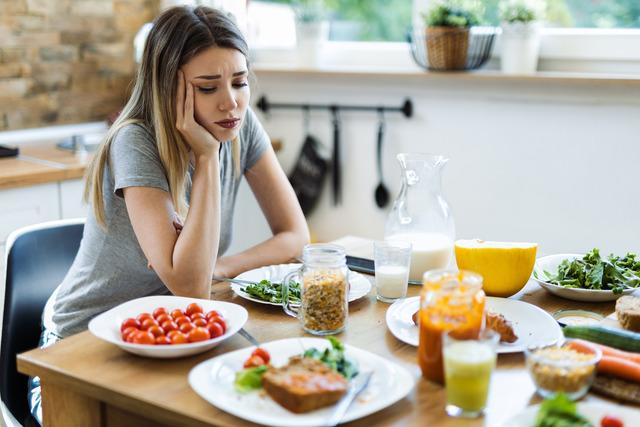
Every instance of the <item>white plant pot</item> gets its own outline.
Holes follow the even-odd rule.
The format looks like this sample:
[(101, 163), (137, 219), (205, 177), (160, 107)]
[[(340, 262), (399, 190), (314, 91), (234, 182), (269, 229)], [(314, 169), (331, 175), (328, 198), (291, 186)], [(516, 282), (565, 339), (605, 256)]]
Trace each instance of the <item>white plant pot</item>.
[(297, 60), (298, 66), (317, 66), (320, 62), (322, 48), (325, 42), (328, 38), (328, 34), (329, 26), (327, 21), (303, 22), (300, 21), (296, 23), (296, 40)]
[(509, 74), (531, 74), (536, 72), (539, 54), (540, 40), (540, 23), (536, 22), (528, 23), (502, 23), (502, 33), (500, 41), (501, 45), (501, 68), (504, 73)]

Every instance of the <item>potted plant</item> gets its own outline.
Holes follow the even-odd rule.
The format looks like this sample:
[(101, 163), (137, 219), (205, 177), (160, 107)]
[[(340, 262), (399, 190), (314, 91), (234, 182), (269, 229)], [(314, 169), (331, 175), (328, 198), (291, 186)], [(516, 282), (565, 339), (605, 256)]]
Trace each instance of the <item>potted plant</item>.
[(537, 69), (540, 41), (540, 20), (542, 16), (542, 6), (541, 1), (527, 0), (509, 0), (501, 4), (501, 27), (502, 31), (501, 38), (501, 68), (504, 73), (513, 74), (527, 74), (534, 73)]
[(478, 24), (478, 19), (475, 13), (462, 7), (457, 6), (449, 0), (434, 5), (424, 16), (426, 27), (425, 31), (426, 47), (430, 68), (438, 70), (459, 70), (465, 68), (469, 41), (469, 30), (471, 26)]
[(328, 23), (325, 18), (325, 12), (321, 0), (298, 0), (294, 5), (294, 9), (296, 17), (296, 41), (298, 61), (299, 65), (313, 66), (318, 64), (320, 56), (322, 45), (328, 38)]

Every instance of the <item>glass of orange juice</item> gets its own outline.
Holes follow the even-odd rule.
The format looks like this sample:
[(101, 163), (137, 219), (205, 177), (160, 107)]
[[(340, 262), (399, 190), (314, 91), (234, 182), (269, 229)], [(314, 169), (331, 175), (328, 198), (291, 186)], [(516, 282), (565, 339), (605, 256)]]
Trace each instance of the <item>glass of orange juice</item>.
[(459, 338), (477, 338), (482, 327), (485, 301), (485, 296), (482, 290), (482, 278), (479, 274), (467, 271), (433, 270), (424, 274), (419, 317), (419, 336), (418, 361), (424, 378), (440, 384), (444, 384), (444, 373), (442, 351), (442, 335), (446, 332), (451, 332), (452, 336)]
[(482, 415), (487, 401), (491, 376), (496, 364), (496, 347), (500, 336), (488, 328), (479, 333), (478, 339), (458, 339), (453, 332), (444, 333), (443, 352), (446, 392), (447, 399), (446, 410), (447, 414), (451, 416), (473, 418)]

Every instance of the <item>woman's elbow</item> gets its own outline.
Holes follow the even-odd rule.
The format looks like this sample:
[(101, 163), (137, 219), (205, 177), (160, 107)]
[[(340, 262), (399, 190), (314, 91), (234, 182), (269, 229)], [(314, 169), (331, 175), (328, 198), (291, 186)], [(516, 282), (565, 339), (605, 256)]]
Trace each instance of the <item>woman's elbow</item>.
[(166, 278), (163, 282), (173, 295), (187, 297), (205, 299), (210, 299), (211, 276), (208, 274), (193, 275), (172, 275)]

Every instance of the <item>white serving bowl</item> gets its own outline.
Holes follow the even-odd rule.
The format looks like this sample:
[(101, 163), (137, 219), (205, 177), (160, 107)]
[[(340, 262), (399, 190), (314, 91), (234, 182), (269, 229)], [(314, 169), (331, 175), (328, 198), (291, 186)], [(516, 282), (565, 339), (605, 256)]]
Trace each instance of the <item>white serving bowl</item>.
[[(150, 296), (129, 301), (97, 316), (91, 320), (88, 327), (90, 332), (101, 339), (116, 345), (124, 350), (137, 355), (156, 358), (174, 358), (192, 355), (207, 351), (232, 336), (241, 329), (248, 319), (248, 314), (246, 309), (239, 305), (226, 302), (174, 296)], [(129, 343), (125, 342), (121, 336), (120, 327), (123, 321), (128, 318), (133, 318), (144, 312), (152, 313), (157, 307), (164, 307), (169, 312), (175, 309), (185, 310), (188, 304), (196, 302), (203, 308), (205, 313), (212, 310), (218, 310), (226, 322), (227, 326), (225, 333), (219, 337), (204, 341), (192, 343), (171, 345), (148, 345)]]
[(538, 277), (534, 275), (532, 277), (541, 287), (553, 294), (571, 300), (589, 302), (596, 302), (613, 301), (623, 295), (632, 294), (637, 289), (624, 289), (622, 293), (618, 294), (614, 294), (612, 290), (596, 290), (573, 288), (567, 288), (544, 281), (542, 278), (547, 276), (544, 271), (554, 274), (558, 272), (558, 267), (563, 260), (570, 259), (582, 258), (585, 254), (557, 254), (543, 257), (537, 259), (534, 268), (534, 272)]

